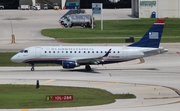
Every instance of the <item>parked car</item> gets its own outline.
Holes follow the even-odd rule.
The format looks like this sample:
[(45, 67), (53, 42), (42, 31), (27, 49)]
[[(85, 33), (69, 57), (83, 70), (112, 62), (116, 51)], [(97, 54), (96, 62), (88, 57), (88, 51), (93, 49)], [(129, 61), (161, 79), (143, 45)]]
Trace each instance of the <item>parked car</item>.
[(35, 4), (36, 10), (40, 10), (41, 8), (41, 7), (40, 3), (37, 3)]
[(44, 10), (47, 10), (48, 8), (48, 4), (44, 4)]
[(54, 6), (54, 10), (59, 10), (60, 8), (58, 3), (54, 3), (53, 6)]
[(0, 4), (0, 9), (4, 9), (4, 6)]
[(23, 10), (29, 10), (30, 8), (30, 6), (28, 5), (21, 5), (20, 9)]

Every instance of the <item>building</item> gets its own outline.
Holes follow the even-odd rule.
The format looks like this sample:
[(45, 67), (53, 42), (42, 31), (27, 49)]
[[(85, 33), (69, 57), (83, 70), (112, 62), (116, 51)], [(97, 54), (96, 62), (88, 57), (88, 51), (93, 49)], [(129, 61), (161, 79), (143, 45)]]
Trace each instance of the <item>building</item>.
[(91, 9), (92, 7), (92, 3), (102, 3), (103, 4), (103, 8), (107, 8), (111, 9), (118, 8), (131, 8), (131, 0), (80, 0), (80, 7), (83, 8), (87, 8)]
[(130, 1), (133, 3), (131, 4), (132, 10), (132, 15), (133, 15), (140, 18), (148, 18), (152, 17), (155, 18), (153, 17), (160, 18), (180, 18), (180, 0), (134, 0)]
[(54, 3), (58, 3), (58, 4), (62, 9), (65, 8), (76, 8), (74, 7), (83, 8), (90, 8), (88, 9), (92, 8), (92, 3), (103, 3), (103, 8), (130, 8), (131, 6), (131, 0), (0, 0), (0, 4), (4, 5), (6, 9), (7, 8), (8, 8), (12, 9), (10, 8), (16, 9), (21, 5), (28, 5), (33, 6), (37, 3), (39, 3), (43, 9), (44, 4), (48, 4), (49, 7), (52, 8)]
[(5, 6), (3, 7), (6, 9), (17, 9), (19, 5), (19, 0), (0, 0), (0, 4)]

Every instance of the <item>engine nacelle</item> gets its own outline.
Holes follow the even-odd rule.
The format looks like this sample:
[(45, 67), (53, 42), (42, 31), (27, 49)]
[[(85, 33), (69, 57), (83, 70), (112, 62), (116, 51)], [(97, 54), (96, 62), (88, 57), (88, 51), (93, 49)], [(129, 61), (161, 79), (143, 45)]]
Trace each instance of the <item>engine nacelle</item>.
[(78, 66), (76, 62), (74, 61), (73, 61), (66, 60), (62, 61), (62, 64), (63, 68), (73, 68)]

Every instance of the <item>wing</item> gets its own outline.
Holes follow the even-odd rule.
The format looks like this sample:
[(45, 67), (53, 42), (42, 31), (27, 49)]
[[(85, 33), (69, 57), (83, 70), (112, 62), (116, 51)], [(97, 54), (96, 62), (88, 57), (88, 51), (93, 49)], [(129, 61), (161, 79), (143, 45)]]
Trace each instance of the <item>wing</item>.
[(98, 64), (103, 61), (102, 59), (103, 57), (107, 57), (111, 51), (111, 49), (109, 49), (109, 50), (104, 56), (96, 57), (91, 57), (93, 58), (89, 57), (85, 57), (81, 58), (83, 57), (79, 58), (74, 58), (70, 60), (72, 60), (77, 62), (77, 64), (82, 64), (80, 65), (87, 64)]

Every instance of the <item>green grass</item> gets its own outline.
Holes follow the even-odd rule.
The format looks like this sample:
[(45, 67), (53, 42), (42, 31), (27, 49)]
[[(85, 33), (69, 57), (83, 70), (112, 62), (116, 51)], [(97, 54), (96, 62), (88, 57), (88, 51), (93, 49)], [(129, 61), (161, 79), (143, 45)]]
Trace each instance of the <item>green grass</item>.
[[(108, 104), (116, 101), (114, 100), (117, 99), (121, 99), (136, 98), (134, 95), (130, 94), (115, 94), (115, 95), (105, 90), (92, 88), (69, 87), (57, 86), (40, 86), (40, 89), (36, 89), (35, 86), (31, 85), (0, 85), (0, 108), (3, 109), (25, 108), (53, 108), (68, 107), (87, 106), (95, 105)], [(72, 101), (46, 101), (46, 95), (72, 95), (74, 96), (74, 100)]]
[[(75, 43), (124, 43), (126, 38), (133, 36), (136, 38), (136, 41), (140, 39), (139, 38), (143, 36), (156, 20), (157, 19), (139, 19), (135, 20), (105, 20), (104, 23), (104, 30), (100, 30), (100, 21), (94, 21), (96, 22), (96, 26), (94, 29), (86, 28), (67, 28), (61, 29), (63, 28), (55, 29), (45, 29), (41, 31), (42, 35), (50, 37), (57, 38), (62, 42)], [(163, 34), (162, 42), (180, 42), (180, 35), (179, 31), (180, 27), (180, 19), (172, 19), (168, 18), (167, 20), (166, 18), (166, 22)]]
[(16, 54), (16, 52), (0, 52), (0, 59), (1, 63), (0, 61), (0, 66), (28, 66), (28, 64), (23, 64), (15, 63), (10, 60), (12, 56)]

